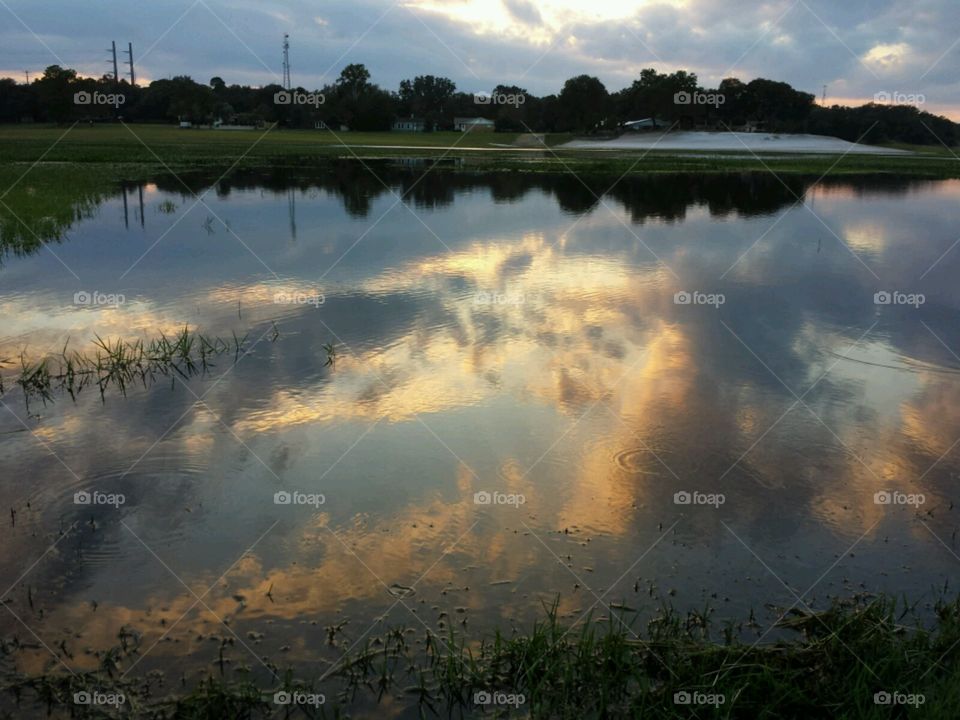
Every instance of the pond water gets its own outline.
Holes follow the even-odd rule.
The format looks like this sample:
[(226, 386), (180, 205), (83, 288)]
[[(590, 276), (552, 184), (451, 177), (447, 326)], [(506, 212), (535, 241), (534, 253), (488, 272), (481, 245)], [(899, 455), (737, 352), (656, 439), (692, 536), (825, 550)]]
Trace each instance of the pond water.
[[(887, 590), (928, 604), (959, 571), (957, 486), (960, 390), (959, 182), (778, 178), (768, 175), (578, 179), (572, 175), (495, 174), (346, 161), (310, 172), (236, 173), (227, 180), (195, 175), (130, 185), (74, 218), (56, 242), (2, 257), (0, 359), (7, 360), (0, 418), (0, 495), (10, 512), (0, 556), (5, 606), (0, 633), (30, 646), (16, 661), (24, 672), (91, 668), (122, 631), (143, 637), (132, 674), (160, 670), (189, 678), (211, 670), (227, 637), (226, 661), (268, 677), (268, 662), (317, 678), (353, 644), (394, 624), (440, 632), (452, 624), (468, 637), (529, 626), (555, 598), (565, 622), (602, 618), (623, 605), (648, 616), (664, 601), (683, 609), (712, 607), (717, 618), (761, 618), (751, 637), (765, 637), (779, 607), (824, 608), (832, 598)], [(21, 361), (106, 338), (153, 338), (186, 325), (213, 337), (249, 336), (243, 354), (222, 354), (204, 371), (76, 396), (27, 397), (15, 383)]]

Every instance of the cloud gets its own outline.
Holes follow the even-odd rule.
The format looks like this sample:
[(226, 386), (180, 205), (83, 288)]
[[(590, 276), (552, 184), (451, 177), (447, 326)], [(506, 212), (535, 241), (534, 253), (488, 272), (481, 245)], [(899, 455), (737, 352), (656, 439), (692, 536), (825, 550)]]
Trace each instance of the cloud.
[(536, 5), (528, 0), (501, 0), (504, 6), (512, 17), (523, 24), (540, 24), (544, 21)]

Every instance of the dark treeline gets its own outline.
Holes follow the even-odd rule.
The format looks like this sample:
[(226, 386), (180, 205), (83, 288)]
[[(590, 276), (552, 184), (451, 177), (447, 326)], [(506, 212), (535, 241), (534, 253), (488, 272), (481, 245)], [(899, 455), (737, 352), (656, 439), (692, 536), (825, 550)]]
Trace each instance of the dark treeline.
[(310, 91), (300, 87), (278, 102), (284, 89), (276, 84), (263, 87), (229, 85), (218, 76), (203, 85), (186, 76), (158, 80), (142, 87), (109, 78), (80, 78), (75, 71), (54, 65), (47, 68), (42, 77), (27, 85), (0, 78), (0, 122), (41, 122), (108, 121), (121, 118), (128, 122), (261, 125), (277, 123), (284, 127), (368, 131), (389, 130), (396, 118), (418, 119), (425, 131), (454, 129), (454, 117), (482, 117), (493, 121), (498, 132), (534, 132), (617, 133), (630, 121), (644, 120), (651, 128), (754, 129), (776, 132), (804, 132), (835, 136), (851, 141), (957, 145), (960, 141), (960, 126), (946, 118), (926, 113), (911, 105), (869, 104), (858, 107), (818, 107), (814, 95), (793, 89), (790, 84), (759, 78), (746, 83), (734, 78), (724, 79), (717, 88), (701, 88), (696, 75), (681, 70), (667, 75), (648, 68), (628, 87), (611, 94), (598, 78), (584, 75), (567, 80), (558, 94), (537, 97), (520, 87), (501, 85), (479, 101), (472, 93), (459, 92), (451, 79), (429, 75), (402, 81), (397, 91), (388, 91), (371, 82), (370, 72), (361, 64), (350, 64), (330, 85)]

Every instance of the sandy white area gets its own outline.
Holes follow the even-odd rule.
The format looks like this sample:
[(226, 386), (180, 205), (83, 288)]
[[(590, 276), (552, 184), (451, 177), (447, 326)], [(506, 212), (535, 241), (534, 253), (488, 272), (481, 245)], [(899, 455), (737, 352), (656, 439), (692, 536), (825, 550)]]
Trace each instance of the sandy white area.
[(852, 143), (835, 137), (804, 134), (790, 134), (680, 131), (665, 134), (656, 132), (629, 133), (612, 140), (599, 141), (581, 140), (568, 142), (559, 147), (566, 149), (630, 150), (681, 151), (719, 151), (813, 153), (836, 154), (850, 153), (869, 154), (910, 154), (905, 151)]

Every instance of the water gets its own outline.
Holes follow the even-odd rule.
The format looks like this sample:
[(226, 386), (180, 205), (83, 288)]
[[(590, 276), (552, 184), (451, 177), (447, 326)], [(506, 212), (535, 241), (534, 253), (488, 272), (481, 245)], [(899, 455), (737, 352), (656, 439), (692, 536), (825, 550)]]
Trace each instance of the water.
[[(0, 415), (0, 494), (12, 511), (0, 556), (7, 612), (0, 615), (0, 632), (32, 643), (17, 661), (25, 672), (62, 668), (52, 656), (64, 641), (70, 669), (92, 669), (123, 628), (143, 635), (133, 675), (156, 669), (191, 678), (211, 670), (225, 637), (227, 662), (269, 679), (264, 658), (315, 679), (355, 642), (392, 624), (437, 631), (452, 624), (471, 637), (530, 624), (555, 597), (565, 622), (604, 617), (622, 603), (648, 617), (662, 600), (684, 609), (712, 606), (718, 618), (762, 617), (755, 639), (777, 618), (771, 607), (818, 607), (859, 592), (895, 591), (927, 604), (957, 572), (956, 444), (960, 434), (958, 236), (960, 183), (878, 179), (784, 180), (761, 174), (712, 178), (669, 176), (581, 182), (572, 175), (476, 174), (391, 165), (342, 163), (310, 173), (237, 174), (228, 181), (198, 175), (128, 186), (70, 224), (63, 238), (26, 254), (6, 253), (0, 273), (0, 358), (9, 359)], [(104, 337), (151, 338), (186, 325), (212, 336), (249, 335), (248, 354), (219, 356), (207, 372), (99, 394), (93, 389), (45, 403), (14, 386), (21, 352), (32, 358)], [(76, 504), (82, 491), (124, 495), (118, 506)], [(92, 306), (79, 293), (123, 303)], [(876, 303), (878, 291), (897, 294), (893, 304)], [(877, 492), (896, 493), (893, 504), (877, 503)], [(326, 628), (343, 624), (332, 647)]]

